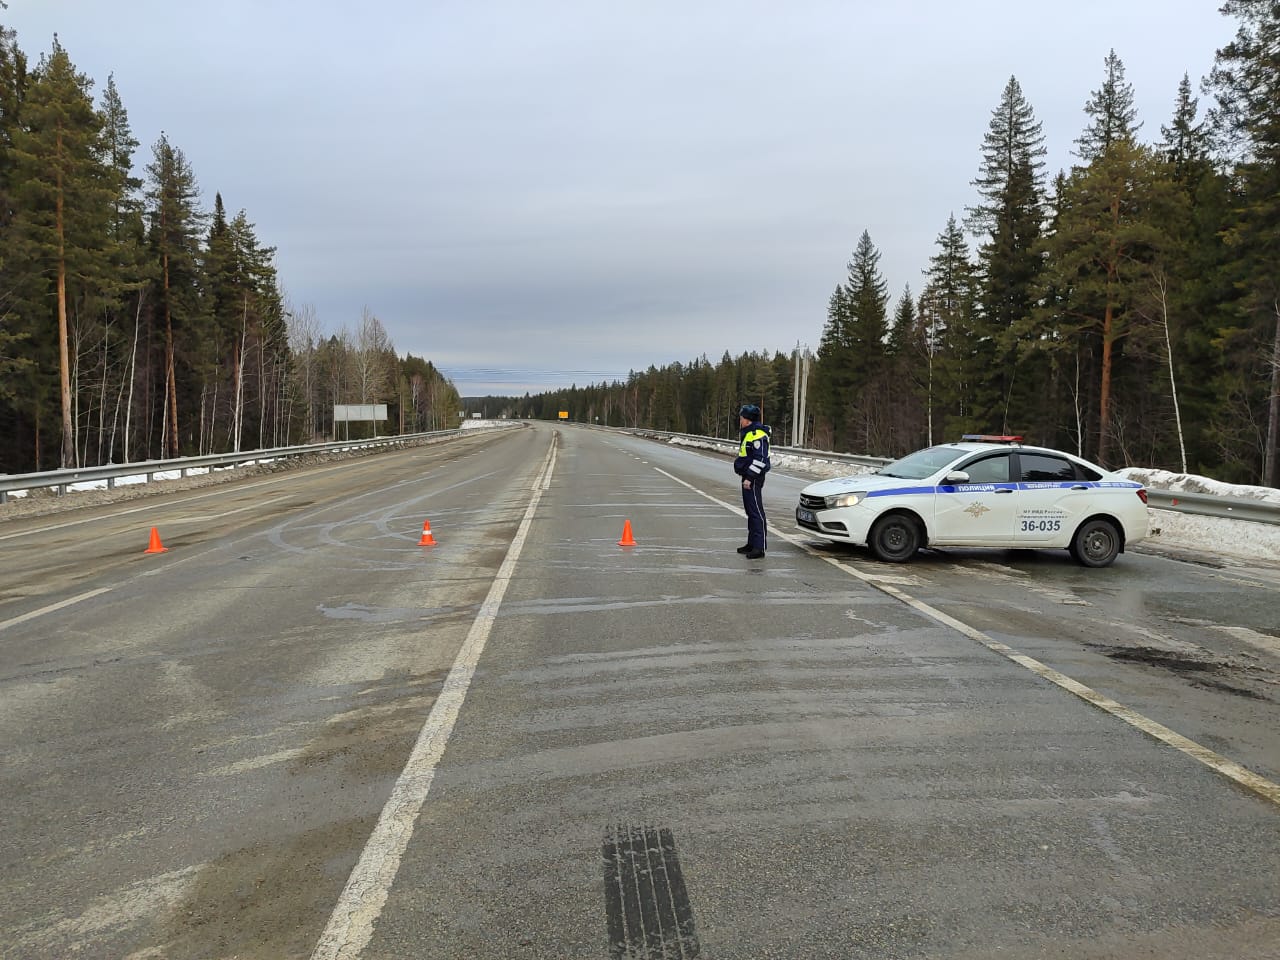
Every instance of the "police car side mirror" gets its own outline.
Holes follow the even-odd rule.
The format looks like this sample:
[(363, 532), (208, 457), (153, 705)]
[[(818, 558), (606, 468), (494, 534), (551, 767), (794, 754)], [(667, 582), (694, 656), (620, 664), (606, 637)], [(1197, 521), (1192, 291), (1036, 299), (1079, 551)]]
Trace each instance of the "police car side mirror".
[(964, 471), (952, 471), (945, 475), (942, 481), (946, 484), (954, 484), (967, 483), (970, 479), (969, 474)]

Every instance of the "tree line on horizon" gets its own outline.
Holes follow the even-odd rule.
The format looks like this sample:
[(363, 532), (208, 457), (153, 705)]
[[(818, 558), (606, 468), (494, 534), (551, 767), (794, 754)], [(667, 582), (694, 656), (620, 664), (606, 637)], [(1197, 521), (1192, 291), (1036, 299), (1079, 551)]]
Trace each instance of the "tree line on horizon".
[[(244, 210), (229, 216), (219, 192), (211, 212), (200, 209), (197, 179), (187, 156), (161, 132), (141, 177), (134, 176), (135, 139), (114, 77), (109, 77), (99, 103), (93, 103), (91, 80), (77, 69), (55, 36), (50, 52), (31, 67), (12, 30), (0, 24), (0, 472), (15, 473), (284, 446), (327, 439), (456, 428), (461, 404), (454, 385), (424, 358), (398, 355), (381, 321), (366, 307), (355, 326), (326, 334), (313, 306), (289, 304), (275, 269), (275, 248), (263, 244)], [(390, 424), (334, 422), (335, 405), (387, 403)]]
[[(1106, 57), (1101, 85), (1084, 102), (1085, 126), (1074, 146), (1075, 164), (1047, 181), (1043, 131), (1015, 76), (1005, 86), (983, 138), (974, 205), (946, 220), (928, 260), (919, 295), (904, 289), (892, 311), (875, 244), (864, 230), (848, 264), (848, 277), (832, 291), (807, 391), (806, 446), (891, 457), (968, 433), (1016, 434), (1038, 444), (1067, 449), (1108, 466), (1139, 465), (1206, 474), (1228, 482), (1276, 485), (1280, 434), (1280, 6), (1269, 0), (1229, 0), (1220, 10), (1238, 20), (1236, 37), (1216, 53), (1214, 68), (1200, 88), (1216, 98), (1203, 116), (1187, 75), (1176, 90), (1172, 116), (1150, 143), (1141, 141), (1133, 89), (1114, 50)], [(735, 410), (746, 399), (761, 405), (779, 440), (796, 436), (791, 414), (798, 381), (793, 355), (726, 352), (717, 363), (702, 358), (631, 373), (627, 380), (516, 398), (486, 398), (486, 405), (509, 416), (582, 421), (720, 436), (736, 435)]]
[[(845, 277), (827, 298), (825, 323), (809, 377), (804, 432), (808, 446), (890, 456), (967, 433), (1014, 433), (1115, 466), (1125, 463), (1204, 473), (1226, 481), (1275, 485), (1280, 437), (1280, 7), (1270, 0), (1227, 0), (1220, 9), (1239, 25), (1200, 87), (1214, 102), (1203, 114), (1185, 75), (1160, 136), (1142, 140), (1132, 91), (1115, 51), (1105, 59), (1102, 83), (1083, 104), (1086, 118), (1070, 168), (1047, 179), (1043, 131), (1015, 76), (1007, 81), (983, 137), (973, 205), (947, 218), (925, 267), (920, 293), (905, 289), (892, 306), (869, 231), (858, 238)], [(325, 334), (313, 307), (290, 305), (276, 273), (274, 248), (262, 244), (244, 210), (229, 216), (218, 193), (211, 212), (200, 210), (196, 176), (184, 153), (161, 132), (141, 178), (134, 175), (135, 140), (112, 76), (98, 104), (58, 40), (31, 70), (13, 31), (0, 25), (0, 445), (0, 471), (14, 472), (276, 446), (336, 436), (335, 404), (387, 402), (394, 433), (455, 427), (463, 403), (452, 383), (426, 359), (398, 355), (379, 319), (366, 307), (356, 329)], [(476, 398), (465, 405), (511, 416), (572, 420), (727, 436), (736, 433), (736, 409), (745, 399), (759, 403), (782, 441), (795, 436), (796, 359), (778, 350), (650, 367), (615, 382), (515, 398)]]

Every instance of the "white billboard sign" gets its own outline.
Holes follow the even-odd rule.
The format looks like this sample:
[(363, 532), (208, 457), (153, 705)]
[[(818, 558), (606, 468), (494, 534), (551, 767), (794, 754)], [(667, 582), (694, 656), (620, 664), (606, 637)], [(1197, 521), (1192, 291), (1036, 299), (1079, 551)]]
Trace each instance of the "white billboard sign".
[(334, 405), (334, 422), (359, 422), (386, 421), (388, 417), (388, 408), (386, 404), (350, 404), (346, 405)]

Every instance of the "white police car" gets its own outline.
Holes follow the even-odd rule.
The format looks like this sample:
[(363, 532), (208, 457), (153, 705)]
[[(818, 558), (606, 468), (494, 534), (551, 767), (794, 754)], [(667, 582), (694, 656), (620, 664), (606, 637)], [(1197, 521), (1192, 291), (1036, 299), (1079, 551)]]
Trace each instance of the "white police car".
[(1109, 566), (1120, 552), (1148, 535), (1147, 495), (1144, 486), (1075, 456), (1051, 449), (1021, 445), (1022, 437), (967, 435), (960, 441), (921, 449), (870, 474), (826, 480), (807, 486), (801, 493), (795, 519), (800, 527), (832, 542), (866, 545), (880, 561), (908, 562), (921, 547), (1066, 548), (1077, 561), (1088, 567)]

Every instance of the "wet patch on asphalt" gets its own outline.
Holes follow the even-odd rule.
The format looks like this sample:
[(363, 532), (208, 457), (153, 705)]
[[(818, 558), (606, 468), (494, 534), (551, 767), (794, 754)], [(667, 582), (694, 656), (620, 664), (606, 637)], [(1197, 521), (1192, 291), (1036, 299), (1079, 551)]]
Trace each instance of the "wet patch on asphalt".
[[(1101, 650), (1109, 659), (1161, 668), (1188, 679), (1192, 686), (1223, 692), (1253, 700), (1272, 702), (1272, 697), (1265, 693), (1243, 685), (1247, 683), (1274, 684), (1274, 680), (1267, 677), (1268, 671), (1254, 664), (1239, 663), (1231, 659), (1213, 656), (1209, 651), (1188, 644), (1176, 649), (1140, 645), (1117, 647), (1106, 644), (1091, 643), (1086, 646)], [(1229, 679), (1220, 679), (1219, 674), (1226, 675)]]
[(327, 911), (337, 898), (374, 824), (376, 813), (368, 817), (345, 820), (231, 852), (201, 867), (182, 902), (175, 905), (158, 938), (159, 955), (169, 960), (193, 960), (197, 958), (234, 957), (244, 960), (269, 960), (309, 956), (327, 918)]
[(1107, 649), (1106, 654), (1110, 659), (1149, 664), (1178, 672), (1193, 672), (1218, 670), (1225, 665), (1222, 661), (1202, 658), (1192, 653), (1148, 647), (1127, 647), (1120, 649)]
[(292, 762), (291, 769), (298, 771), (339, 761), (343, 764), (342, 775), (364, 779), (370, 776), (396, 776), (400, 773), (448, 672), (446, 667), (411, 677), (402, 671), (391, 674), (378, 683), (361, 691), (357, 702), (351, 709), (330, 718), (320, 733), (312, 739)]

